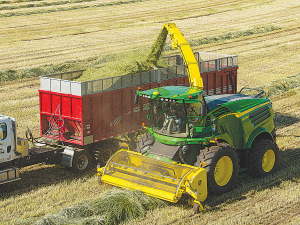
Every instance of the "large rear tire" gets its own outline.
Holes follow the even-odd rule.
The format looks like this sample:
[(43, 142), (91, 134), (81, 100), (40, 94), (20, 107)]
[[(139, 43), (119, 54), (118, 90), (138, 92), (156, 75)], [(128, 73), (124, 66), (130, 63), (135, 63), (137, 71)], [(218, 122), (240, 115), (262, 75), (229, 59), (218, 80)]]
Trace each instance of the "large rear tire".
[(257, 178), (263, 177), (273, 173), (277, 170), (279, 159), (279, 151), (278, 147), (276, 143), (270, 140), (266, 139), (261, 139), (263, 140), (257, 140), (253, 145), (250, 151), (249, 156), (249, 161), (248, 172), (252, 177)]
[(155, 141), (155, 138), (148, 133), (145, 133), (142, 138), (141, 138), (137, 144), (137, 146), (135, 150), (137, 152), (144, 154), (152, 147)]
[(203, 149), (197, 159), (195, 166), (201, 166), (206, 169), (207, 173), (207, 177), (208, 193), (211, 194), (216, 194), (218, 195), (230, 191), (236, 184), (239, 171), (239, 164), (238, 157), (235, 150), (228, 144), (222, 142), (222, 144), (208, 148)]

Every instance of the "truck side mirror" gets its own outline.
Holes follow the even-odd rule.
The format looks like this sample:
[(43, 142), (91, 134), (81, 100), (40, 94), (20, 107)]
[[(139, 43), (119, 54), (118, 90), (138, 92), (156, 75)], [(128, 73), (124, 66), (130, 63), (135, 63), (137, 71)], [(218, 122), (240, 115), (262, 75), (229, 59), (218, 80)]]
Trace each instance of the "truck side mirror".
[(134, 103), (136, 106), (138, 104), (139, 96), (138, 94), (135, 94)]
[(3, 130), (4, 129), (0, 128), (0, 141), (4, 139), (4, 135)]
[(4, 129), (0, 128), (0, 145), (3, 145), (3, 141), (2, 141), (4, 138), (3, 130)]

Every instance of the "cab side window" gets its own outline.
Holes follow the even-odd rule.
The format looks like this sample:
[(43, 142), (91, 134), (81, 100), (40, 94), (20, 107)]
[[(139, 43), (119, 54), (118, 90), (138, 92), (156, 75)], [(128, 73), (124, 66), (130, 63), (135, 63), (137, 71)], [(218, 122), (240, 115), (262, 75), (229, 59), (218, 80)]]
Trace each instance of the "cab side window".
[(7, 136), (7, 127), (6, 123), (0, 123), (0, 128), (2, 129), (3, 133), (3, 139), (0, 139), (0, 140), (4, 140)]

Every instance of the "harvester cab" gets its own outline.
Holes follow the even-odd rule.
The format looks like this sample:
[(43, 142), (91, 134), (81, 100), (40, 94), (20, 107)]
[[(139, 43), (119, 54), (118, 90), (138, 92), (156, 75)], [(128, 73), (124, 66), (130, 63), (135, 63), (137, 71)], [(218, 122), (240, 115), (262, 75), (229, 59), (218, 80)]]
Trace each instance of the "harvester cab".
[(145, 90), (136, 90), (135, 103), (139, 97), (148, 98), (150, 103), (147, 108), (150, 126), (144, 128), (148, 131), (140, 140), (135, 151), (121, 150), (111, 157), (104, 168), (98, 168), (98, 175), (101, 182), (132, 189), (140, 190), (149, 195), (175, 203), (184, 195), (192, 197), (195, 211), (203, 208), (201, 204), (209, 193), (221, 194), (232, 189), (235, 185), (240, 172), (247, 170), (254, 177), (261, 177), (273, 173), (276, 169), (278, 162), (278, 148), (275, 142), (275, 137), (272, 106), (269, 99), (265, 98), (263, 90), (253, 96), (243, 94), (243, 90), (237, 94), (228, 94), (208, 96), (203, 97), (203, 85), (198, 64), (190, 47), (174, 23), (164, 25), (163, 29), (167, 29), (173, 41), (173, 46), (180, 50), (187, 69), (190, 86), (168, 86)]

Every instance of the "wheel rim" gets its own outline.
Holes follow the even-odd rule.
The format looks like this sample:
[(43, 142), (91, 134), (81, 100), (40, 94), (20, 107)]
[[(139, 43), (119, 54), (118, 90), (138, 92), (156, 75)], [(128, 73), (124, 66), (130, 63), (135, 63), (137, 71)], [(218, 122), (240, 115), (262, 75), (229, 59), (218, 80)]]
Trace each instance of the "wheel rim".
[(263, 157), (262, 162), (262, 167), (265, 172), (267, 172), (271, 171), (274, 166), (275, 162), (275, 154), (273, 150), (271, 149), (270, 149), (266, 151)]
[(88, 157), (84, 155), (81, 155), (78, 159), (76, 164), (78, 169), (80, 170), (84, 170), (88, 165)]
[(214, 177), (217, 184), (217, 185), (221, 186), (225, 186), (230, 180), (232, 175), (233, 169), (233, 164), (231, 159), (227, 156), (222, 156), (224, 157), (220, 158), (215, 167), (214, 173)]

